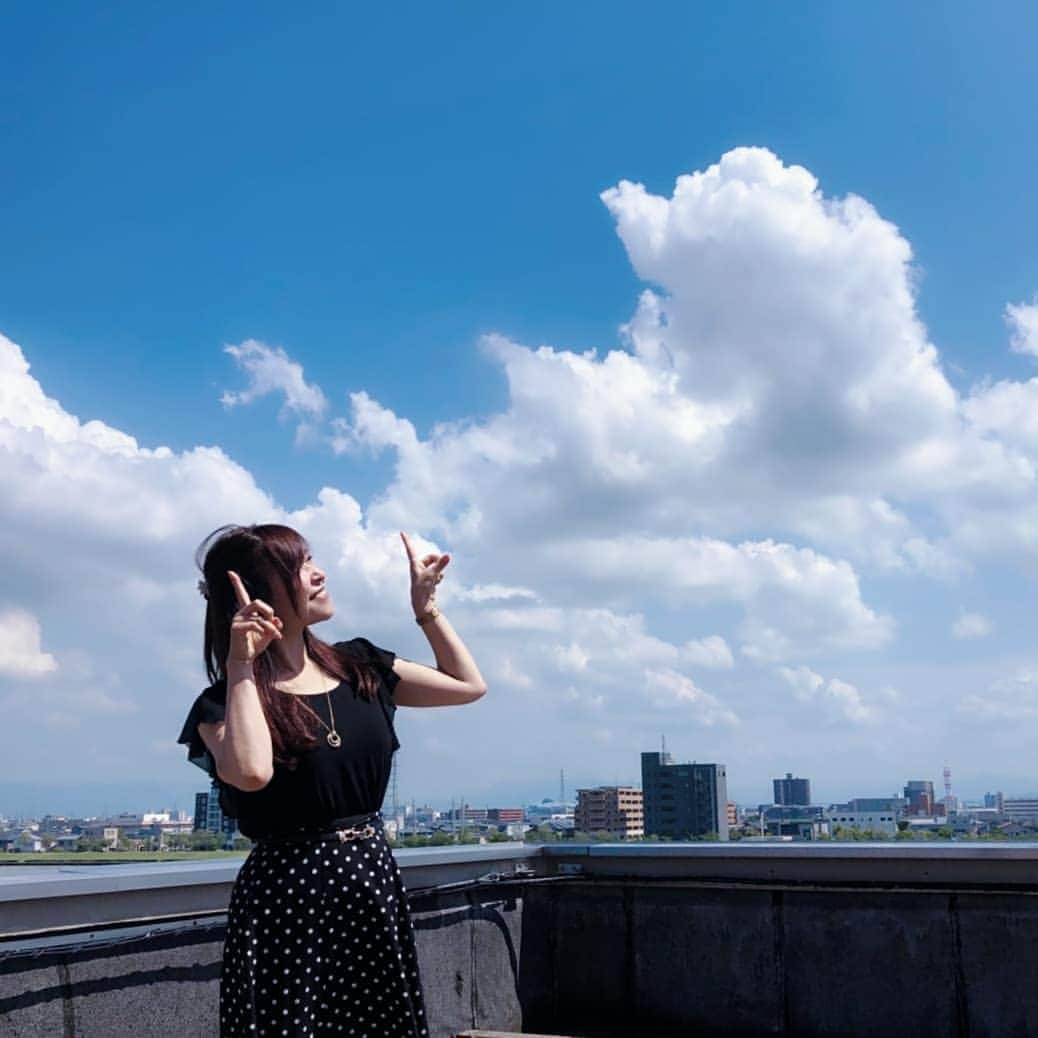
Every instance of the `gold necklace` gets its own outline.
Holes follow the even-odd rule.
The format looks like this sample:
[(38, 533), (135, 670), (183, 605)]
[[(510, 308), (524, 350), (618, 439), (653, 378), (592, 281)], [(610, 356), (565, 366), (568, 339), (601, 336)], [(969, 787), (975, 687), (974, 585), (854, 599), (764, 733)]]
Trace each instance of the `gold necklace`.
[(332, 748), (336, 748), (340, 747), (342, 741), (340, 736), (335, 729), (335, 720), (330, 695), (330, 691), (325, 691), (331, 722), (331, 726), (328, 725), (319, 714), (304, 701), (302, 696), (298, 696), (301, 703), (320, 723), (324, 727), (328, 729), (326, 740)]

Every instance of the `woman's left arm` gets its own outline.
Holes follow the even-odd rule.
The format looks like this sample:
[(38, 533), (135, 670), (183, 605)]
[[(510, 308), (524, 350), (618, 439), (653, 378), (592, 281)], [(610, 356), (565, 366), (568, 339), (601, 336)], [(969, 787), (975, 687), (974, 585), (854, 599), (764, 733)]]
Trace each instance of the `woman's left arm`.
[(394, 700), (399, 706), (428, 707), (466, 704), (480, 698), (487, 692), (487, 686), (471, 655), (442, 612), (434, 619), (428, 620), (422, 625), (435, 655), (437, 669), (397, 657), (392, 668), (400, 678), (393, 695)]
[[(433, 668), (397, 657), (392, 668), (400, 679), (394, 691), (396, 705), (420, 707), (458, 705), (475, 701), (486, 693), (487, 686), (469, 651), (443, 614), (439, 613), (435, 618), (426, 618), (422, 624), (435, 656), (437, 667)], [(428, 555), (418, 559), (405, 533), (400, 532), (408, 558), (411, 575), (411, 601), (417, 617), (426, 617), (431, 610), (436, 587), (442, 579), (442, 572), (451, 559), (449, 555)]]

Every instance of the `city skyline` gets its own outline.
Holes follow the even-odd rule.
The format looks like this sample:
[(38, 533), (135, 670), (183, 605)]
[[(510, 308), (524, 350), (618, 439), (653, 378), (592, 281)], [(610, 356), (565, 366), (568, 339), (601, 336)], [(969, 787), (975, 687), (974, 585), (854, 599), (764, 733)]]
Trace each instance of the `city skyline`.
[[(203, 790), (195, 781), (184, 801), (160, 795), (137, 805), (112, 805), (112, 810), (72, 811), (53, 806), (62, 797), (47, 793), (27, 793), (22, 799), (37, 806), (33, 811), (11, 807), (18, 797), (7, 799), (7, 795), (0, 786), (0, 817), (87, 816), (114, 816), (118, 814), (168, 809), (192, 813), (195, 796)], [(515, 788), (529, 791), (511, 797), (470, 795), (460, 791), (443, 799), (415, 794), (399, 793), (399, 803), (403, 806), (412, 802), (446, 811), (453, 804), (460, 804), (463, 794), (466, 805), (473, 807), (529, 806), (548, 801), (559, 802), (557, 784), (553, 792), (545, 788), (540, 794), (530, 785), (517, 784)], [(889, 790), (883, 788), (882, 781), (875, 781), (863, 788), (847, 788), (838, 795), (814, 795), (813, 785), (811, 803), (827, 806), (862, 797), (896, 797), (901, 795), (906, 784), (911, 781), (930, 781), (933, 785), (936, 800), (943, 800), (943, 786), (936, 777), (906, 776), (893, 782)], [(997, 793), (1016, 800), (1038, 796), (1032, 788), (995, 788), (963, 792), (953, 781), (953, 795), (965, 803), (982, 804), (986, 795)], [(566, 802), (575, 803), (577, 790), (622, 786), (642, 788), (640, 760), (636, 776), (626, 781), (614, 779), (575, 783), (565, 782)], [(733, 788), (745, 788), (728, 782), (728, 799), (742, 807), (779, 802), (766, 796), (735, 795)], [(698, 760), (670, 754), (676, 764), (717, 763), (727, 766), (729, 780), (733, 777), (730, 767), (719, 761)], [(80, 791), (66, 796), (66, 802), (90, 804), (93, 793)], [(785, 779), (787, 771), (767, 781), (763, 792), (774, 789), (774, 784)], [(812, 781), (810, 776), (794, 771), (794, 777)], [(387, 792), (386, 803), (391, 800), (391, 789)], [(111, 800), (119, 792), (113, 788)], [(44, 803), (50, 804), (50, 808), (39, 808)]]

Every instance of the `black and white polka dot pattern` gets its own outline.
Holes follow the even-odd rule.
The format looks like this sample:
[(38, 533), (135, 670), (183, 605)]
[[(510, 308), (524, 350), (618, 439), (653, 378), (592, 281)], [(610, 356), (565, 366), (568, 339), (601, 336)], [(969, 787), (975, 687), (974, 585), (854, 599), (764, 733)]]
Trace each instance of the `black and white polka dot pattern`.
[(298, 843), (257, 843), (242, 866), (231, 895), (220, 988), (220, 1038), (283, 1038), (325, 1038), (421, 1038), (428, 1035), (412, 924), (401, 874), (380, 826), (372, 837), (341, 842), (334, 833), (314, 836)]

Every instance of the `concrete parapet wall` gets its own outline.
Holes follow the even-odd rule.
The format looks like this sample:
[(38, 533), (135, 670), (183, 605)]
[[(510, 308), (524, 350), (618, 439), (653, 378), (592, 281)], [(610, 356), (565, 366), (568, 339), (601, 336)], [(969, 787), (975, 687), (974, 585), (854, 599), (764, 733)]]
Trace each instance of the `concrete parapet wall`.
[(212, 924), (183, 931), (109, 942), (98, 940), (70, 948), (7, 955), (0, 958), (0, 1038), (130, 1038), (163, 1038), (174, 1035), (216, 1036), (218, 1032), (217, 994), (222, 951), (223, 926)]
[[(518, 877), (422, 891), (408, 883), (432, 1038), (450, 1038), (469, 1029), (602, 1038), (764, 1038), (1003, 1038), (1038, 1035), (1038, 896), (1031, 880), (1038, 853), (1000, 858), (992, 868), (966, 857), (882, 860), (880, 856), (822, 855), (800, 871), (792, 854), (725, 857), (715, 850), (681, 857), (672, 846), (662, 855), (626, 850), (584, 857), (579, 876), (549, 875), (557, 864), (576, 866), (578, 851), (540, 858), (534, 879)], [(0, 938), (0, 1038), (215, 1036), (223, 917), (203, 917), (136, 927)], [(197, 890), (183, 903), (172, 884), (152, 890), (151, 915), (157, 920), (193, 903)], [(120, 876), (117, 911), (128, 905), (128, 881)], [(422, 859), (423, 880), (435, 879), (435, 863)], [(452, 881), (464, 868), (461, 854), (449, 862)], [(87, 893), (70, 889), (67, 903), (79, 904)], [(19, 911), (24, 914), (32, 900), (23, 889)], [(105, 915), (84, 905), (87, 921)], [(197, 876), (200, 890), (212, 877)]]
[(538, 943), (534, 932), (544, 932), (549, 958), (541, 970), (548, 981), (527, 992), (523, 1020), (526, 1030), (604, 1038), (696, 1036), (700, 1038), (930, 1038), (1024, 1038), (1038, 1034), (1038, 990), (1030, 980), (1038, 963), (1038, 898), (1021, 893), (1007, 895), (898, 891), (754, 889), (577, 881), (564, 887), (532, 889), (525, 898), (523, 926), (527, 945)]
[[(0, 1038), (214, 1038), (218, 1033), (218, 989), (225, 924), (222, 920), (163, 932), (106, 939), (103, 933), (52, 948), (0, 951)], [(487, 1027), (519, 1030), (523, 1024), (518, 976), (522, 910), (521, 891), (492, 887), (449, 894), (416, 896), (411, 900), (431, 1038), (451, 1038), (464, 1028)]]

